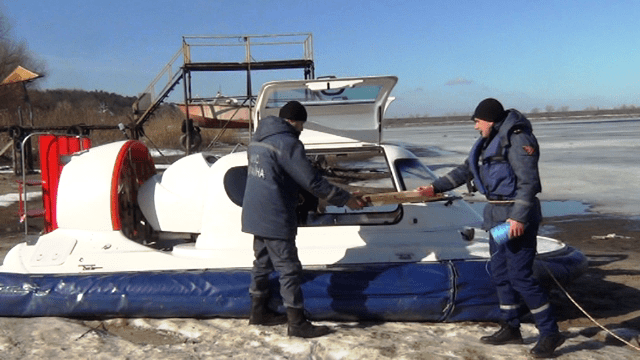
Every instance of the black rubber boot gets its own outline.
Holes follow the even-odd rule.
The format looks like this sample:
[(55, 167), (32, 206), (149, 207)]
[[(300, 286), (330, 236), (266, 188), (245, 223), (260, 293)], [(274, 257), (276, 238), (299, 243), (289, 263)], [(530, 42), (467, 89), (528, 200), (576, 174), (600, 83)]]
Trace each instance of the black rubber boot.
[(523, 341), (519, 327), (513, 327), (507, 324), (502, 324), (501, 328), (495, 333), (489, 336), (485, 336), (480, 339), (482, 343), (494, 345), (515, 344), (522, 344)]
[(252, 299), (251, 310), (249, 322), (250, 325), (258, 325), (271, 326), (283, 324), (287, 323), (287, 316), (283, 314), (279, 314), (271, 311), (267, 305), (268, 297), (263, 296), (257, 297), (255, 295)]
[(288, 326), (288, 336), (292, 337), (309, 338), (313, 338), (323, 336), (332, 332), (330, 328), (326, 326), (316, 326), (311, 324), (304, 316), (304, 309), (292, 308), (287, 308)]
[(541, 336), (537, 344), (532, 348), (530, 352), (534, 358), (548, 358), (552, 356), (556, 348), (563, 344), (566, 338), (560, 333), (556, 333), (551, 335), (545, 336)]

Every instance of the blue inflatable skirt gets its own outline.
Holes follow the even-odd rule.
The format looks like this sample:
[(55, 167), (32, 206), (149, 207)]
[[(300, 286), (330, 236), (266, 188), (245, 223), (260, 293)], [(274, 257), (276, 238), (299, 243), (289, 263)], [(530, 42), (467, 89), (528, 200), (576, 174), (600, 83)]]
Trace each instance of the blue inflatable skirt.
[[(208, 318), (215, 317), (248, 317), (250, 306), (249, 288), (250, 270), (228, 270), (140, 272), (108, 274), (66, 275), (30, 275), (0, 272), (0, 316), (24, 317), (55, 316), (88, 318), (137, 317), (163, 318), (176, 317)], [(444, 322), (467, 321), (495, 321), (499, 319), (498, 299), (490, 278), (488, 262), (467, 260), (430, 263), (407, 263), (387, 265), (349, 266), (304, 271), (302, 287), (306, 309), (311, 319), (356, 321), (361, 320), (388, 321), (425, 321)], [(550, 272), (562, 282), (568, 282), (586, 270), (586, 258), (579, 251), (569, 248), (559, 256), (537, 259), (537, 266), (550, 271), (536, 271), (540, 275)], [(279, 292), (277, 273), (271, 277), (272, 299), (270, 305), (274, 310), (284, 312)]]

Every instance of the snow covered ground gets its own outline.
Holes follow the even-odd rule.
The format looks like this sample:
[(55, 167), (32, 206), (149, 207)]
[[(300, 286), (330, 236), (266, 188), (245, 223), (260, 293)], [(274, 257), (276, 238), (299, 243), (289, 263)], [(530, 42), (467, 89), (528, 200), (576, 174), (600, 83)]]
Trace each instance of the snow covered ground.
[[(36, 318), (22, 319), (0, 318), (0, 359), (102, 359), (106, 360), (133, 359), (275, 359), (430, 359), (500, 359), (505, 360), (530, 359), (528, 351), (536, 343), (537, 331), (532, 324), (523, 324), (524, 345), (493, 346), (481, 344), (477, 339), (496, 330), (491, 324), (376, 323), (322, 323), (332, 327), (336, 332), (324, 337), (309, 340), (287, 337), (285, 325), (272, 327), (248, 326), (246, 319), (217, 319), (205, 320), (183, 319), (136, 319), (128, 320), (118, 319), (103, 321), (82, 321), (57, 318)], [(603, 334), (596, 335), (577, 328), (564, 331), (569, 339), (555, 352), (561, 359), (582, 360), (638, 359), (639, 353), (630, 348), (612, 344)], [(637, 346), (638, 331), (626, 330), (627, 337), (635, 337)]]

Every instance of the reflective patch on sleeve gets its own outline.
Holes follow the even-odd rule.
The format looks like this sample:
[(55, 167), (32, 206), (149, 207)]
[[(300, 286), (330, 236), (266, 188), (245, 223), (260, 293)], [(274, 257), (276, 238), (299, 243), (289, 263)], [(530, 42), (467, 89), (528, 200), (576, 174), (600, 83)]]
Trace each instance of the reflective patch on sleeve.
[(447, 173), (444, 177), (450, 182), (451, 186), (456, 186), (456, 183), (454, 179), (448, 174)]

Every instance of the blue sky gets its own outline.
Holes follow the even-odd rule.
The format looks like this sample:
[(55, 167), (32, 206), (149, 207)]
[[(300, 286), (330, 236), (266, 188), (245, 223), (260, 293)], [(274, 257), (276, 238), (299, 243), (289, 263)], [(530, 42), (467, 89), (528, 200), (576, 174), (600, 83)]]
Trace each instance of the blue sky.
[[(525, 112), (550, 106), (581, 110), (587, 107), (611, 108), (626, 105), (640, 106), (640, 5), (637, 0), (621, 1), (541, 1), (537, 0), (483, 1), (332, 1), (211, 1), (57, 0), (3, 0), (0, 9), (12, 26), (12, 38), (26, 43), (32, 54), (45, 63), (47, 75), (39, 86), (45, 89), (63, 88), (106, 91), (131, 96), (142, 92), (180, 47), (183, 35), (215, 35), (313, 33), (316, 76), (396, 75), (400, 79), (393, 93), (397, 99), (389, 110), (389, 116), (470, 114), (477, 103), (487, 97), (496, 97), (508, 108), (517, 108)], [(211, 81), (211, 95), (219, 90), (230, 95), (243, 78), (236, 81), (225, 78)], [(303, 77), (299, 70), (288, 77)], [(254, 84), (254, 93), (262, 85)]]

